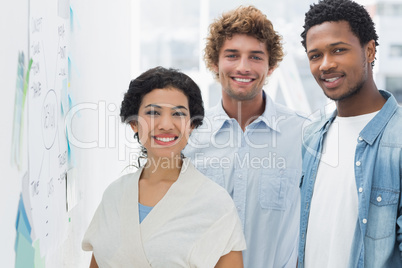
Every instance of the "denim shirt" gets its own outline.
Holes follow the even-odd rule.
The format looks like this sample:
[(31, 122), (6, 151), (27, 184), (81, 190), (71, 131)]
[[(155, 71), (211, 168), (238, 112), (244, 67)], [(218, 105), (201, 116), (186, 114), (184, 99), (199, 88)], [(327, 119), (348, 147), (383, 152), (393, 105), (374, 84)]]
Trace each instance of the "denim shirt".
[[(355, 153), (355, 163), (354, 168), (358, 199), (358, 219), (353, 240), (350, 258), (349, 267), (402, 267), (401, 253), (402, 249), (402, 203), (401, 198), (402, 160), (402, 108), (398, 105), (396, 100), (389, 92), (379, 90), (387, 101), (378, 113), (364, 128), (359, 135)], [(325, 124), (318, 122), (308, 127), (304, 133), (302, 177), (300, 181), (301, 195), (301, 206), (299, 252), (299, 268), (303, 268), (307, 228), (311, 201), (325, 135), (336, 116), (336, 112), (328, 119), (323, 119)]]

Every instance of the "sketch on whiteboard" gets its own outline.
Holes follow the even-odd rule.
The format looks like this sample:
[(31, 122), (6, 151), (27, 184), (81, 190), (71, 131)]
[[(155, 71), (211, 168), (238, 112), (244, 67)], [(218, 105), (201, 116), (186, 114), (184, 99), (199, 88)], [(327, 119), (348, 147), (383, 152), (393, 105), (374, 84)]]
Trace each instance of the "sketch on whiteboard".
[(68, 66), (67, 52), (68, 48), (68, 36), (69, 18), (60, 17), (58, 3), (50, 0), (30, 0), (30, 38), (29, 53), (33, 61), (28, 89), (28, 138), (29, 172), (28, 181), (30, 213), (31, 224), (33, 231), (31, 235), (33, 241), (39, 240), (40, 252), (42, 257), (48, 254), (59, 246), (66, 239), (68, 219), (66, 208), (66, 177), (68, 166), (68, 148), (64, 123), (64, 114), (61, 110), (61, 96), (67, 74)]

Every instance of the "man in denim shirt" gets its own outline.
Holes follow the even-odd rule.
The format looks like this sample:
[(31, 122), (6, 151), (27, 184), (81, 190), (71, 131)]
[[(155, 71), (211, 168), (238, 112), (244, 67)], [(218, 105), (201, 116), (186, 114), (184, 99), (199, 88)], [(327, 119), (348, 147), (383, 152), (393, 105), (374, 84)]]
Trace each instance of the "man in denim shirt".
[(302, 43), (306, 50), (312, 74), (327, 97), (335, 101), (337, 110), (330, 116), (322, 115), (320, 122), (314, 123), (305, 129), (303, 147), (303, 172), (300, 183), (301, 191), (301, 211), (299, 257), (299, 268), (306, 267), (402, 267), (401, 255), (402, 247), (402, 205), (401, 201), (402, 155), (402, 111), (392, 94), (378, 89), (373, 79), (372, 67), (374, 63), (378, 36), (375, 31), (374, 24), (364, 7), (350, 0), (325, 0), (311, 6), (306, 15)]

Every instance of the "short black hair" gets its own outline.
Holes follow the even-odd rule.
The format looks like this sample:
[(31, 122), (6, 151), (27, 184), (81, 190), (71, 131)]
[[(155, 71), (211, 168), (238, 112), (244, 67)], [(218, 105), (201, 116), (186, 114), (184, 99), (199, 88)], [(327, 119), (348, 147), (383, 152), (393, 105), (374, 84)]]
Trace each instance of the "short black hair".
[(369, 41), (374, 40), (377, 47), (378, 45), (378, 36), (375, 29), (374, 23), (366, 9), (362, 5), (350, 0), (321, 0), (316, 4), (310, 5), (310, 9), (305, 15), (305, 19), (304, 30), (301, 35), (302, 39), (302, 44), (306, 50), (306, 36), (309, 29), (313, 26), (332, 21), (346, 21), (349, 23), (351, 31), (357, 36), (362, 46), (366, 45)]
[(175, 69), (158, 66), (148, 70), (130, 82), (128, 91), (125, 94), (121, 106), (120, 114), (122, 122), (128, 123), (138, 116), (139, 109), (144, 96), (155, 89), (165, 89), (172, 88), (180, 90), (188, 98), (191, 121), (191, 126), (195, 128), (201, 125), (204, 115), (204, 110), (202, 97), (200, 89), (196, 83), (187, 75)]

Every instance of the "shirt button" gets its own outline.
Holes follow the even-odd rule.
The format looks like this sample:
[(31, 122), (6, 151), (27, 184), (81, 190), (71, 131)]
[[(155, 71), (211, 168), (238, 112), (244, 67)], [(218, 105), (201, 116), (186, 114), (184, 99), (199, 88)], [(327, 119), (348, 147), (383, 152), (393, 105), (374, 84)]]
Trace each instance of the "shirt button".
[(381, 196), (378, 196), (377, 199), (378, 202), (381, 202), (382, 200)]
[(356, 166), (360, 166), (362, 164), (360, 163), (362, 162), (358, 161), (356, 162)]
[(358, 139), (360, 141), (364, 140), (363, 139), (363, 138), (359, 136)]
[(358, 191), (361, 193), (363, 192), (363, 188), (361, 186)]
[(365, 224), (367, 223), (367, 219), (363, 219), (362, 221), (364, 225)]

